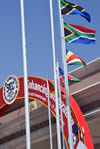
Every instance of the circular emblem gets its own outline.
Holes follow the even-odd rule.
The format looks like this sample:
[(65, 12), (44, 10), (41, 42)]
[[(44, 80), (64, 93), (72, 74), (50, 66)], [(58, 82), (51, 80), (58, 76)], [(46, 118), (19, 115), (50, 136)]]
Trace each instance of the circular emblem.
[[(72, 134), (73, 144), (74, 148), (77, 142), (77, 138), (73, 132)], [(68, 138), (68, 145), (69, 143), (69, 136)]]
[(8, 77), (4, 84), (3, 91), (3, 98), (6, 104), (12, 104), (15, 100), (18, 94), (18, 81), (16, 77), (12, 75)]

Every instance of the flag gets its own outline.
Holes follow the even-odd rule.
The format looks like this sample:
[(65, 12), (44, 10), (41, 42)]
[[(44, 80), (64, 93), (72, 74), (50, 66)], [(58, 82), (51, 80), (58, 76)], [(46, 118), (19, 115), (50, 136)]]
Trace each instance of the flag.
[[(48, 80), (49, 86), (49, 94), (55, 94), (54, 82), (50, 80)], [(64, 93), (61, 89), (61, 94), (65, 94)], [(58, 90), (58, 94), (59, 94), (59, 90), (57, 89)], [(58, 87), (57, 86), (57, 88), (58, 88)]]
[(53, 85), (52, 81), (48, 80), (49, 88), (49, 94), (54, 94), (55, 93), (54, 84)]
[(71, 43), (76, 43), (91, 44), (95, 44), (95, 32), (97, 32), (93, 29), (92, 29), (78, 25), (69, 24), (69, 25), (65, 23), (64, 24), (64, 29), (65, 37), (64, 37), (66, 42)]
[(80, 82), (81, 80), (75, 77), (70, 74), (68, 74), (68, 79), (70, 84), (71, 83)]
[(68, 50), (66, 50), (66, 61), (68, 65), (82, 65), (86, 70), (86, 64), (84, 60), (77, 56), (75, 54)]
[(90, 16), (85, 10), (85, 9), (80, 6), (76, 4), (71, 3), (65, 0), (60, 0), (61, 6), (61, 11), (62, 15), (67, 15), (72, 14), (70, 15), (74, 14), (78, 14), (85, 18), (89, 23), (91, 20)]
[[(80, 80), (77, 78), (76, 78), (70, 74), (68, 74), (68, 79), (69, 83), (80, 82), (82, 80)], [(63, 70), (59, 67), (60, 80), (60, 82), (63, 82), (64, 80), (64, 74)]]
[(60, 82), (63, 82), (64, 80), (64, 72), (59, 66), (59, 76)]

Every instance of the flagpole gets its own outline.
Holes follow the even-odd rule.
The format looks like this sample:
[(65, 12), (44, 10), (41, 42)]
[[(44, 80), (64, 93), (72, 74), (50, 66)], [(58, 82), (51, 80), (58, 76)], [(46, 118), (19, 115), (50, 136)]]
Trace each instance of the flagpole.
[(56, 61), (55, 46), (54, 31), (53, 15), (52, 1), (53, 0), (49, 0), (50, 4), (50, 11), (51, 25), (51, 30), (52, 44), (53, 58), (53, 63), (54, 71), (54, 75), (55, 89), (55, 94), (56, 108), (56, 121), (57, 131), (57, 135), (58, 149), (61, 149), (61, 138), (60, 129), (59, 114), (58, 99), (57, 85), (56, 70)]
[(47, 79), (47, 83), (48, 95), (48, 111), (49, 123), (49, 127), (50, 139), (50, 149), (53, 149), (52, 142), (52, 129), (51, 125), (52, 125), (51, 121), (51, 117), (50, 106), (50, 101), (49, 90), (48, 77)]
[[(62, 53), (63, 51), (63, 58), (64, 72), (64, 81), (65, 85), (66, 99), (67, 110), (68, 120), (68, 125), (69, 139), (69, 143), (70, 149), (74, 149), (73, 144), (73, 140), (72, 129), (71, 116), (70, 101), (69, 92), (68, 77), (67, 67), (66, 58), (65, 44), (64, 37), (63, 38), (63, 45), (64, 47)], [(64, 23), (63, 25), (63, 31), (64, 29)], [(63, 17), (62, 20), (63, 22)]]
[(65, 43), (64, 36), (64, 26), (63, 17), (61, 16), (60, 1), (60, 0), (58, 2), (59, 7), (59, 11), (60, 23), (61, 37), (61, 39), (62, 43), (61, 41), (62, 45), (61, 43), (62, 47), (62, 57), (63, 61), (64, 73), (64, 80), (65, 86), (66, 100), (67, 111), (67, 115), (68, 129), (69, 139), (69, 143), (70, 149), (71, 149), (75, 148), (73, 146), (73, 141), (72, 130), (71, 117), (70, 102), (69, 93), (68, 78), (67, 66), (66, 59)]
[(64, 129), (63, 116), (62, 107), (62, 103), (61, 90), (60, 85), (59, 72), (59, 62), (57, 60), (57, 78), (58, 82), (59, 94), (59, 99), (60, 103), (59, 101), (60, 105), (60, 110), (61, 116), (61, 120), (62, 134), (62, 139), (63, 149), (65, 149), (65, 145), (64, 136)]
[(30, 140), (30, 123), (29, 110), (28, 95), (28, 82), (27, 78), (28, 80), (27, 71), (27, 59), (26, 50), (26, 46), (25, 31), (25, 25), (24, 21), (25, 23), (24, 18), (24, 0), (20, 0), (20, 4), (21, 14), (21, 19), (22, 33), (22, 40), (23, 54), (23, 60), (24, 74), (24, 89), (25, 99), (24, 97), (25, 105), (25, 112), (26, 126), (26, 143), (27, 149), (31, 149)]

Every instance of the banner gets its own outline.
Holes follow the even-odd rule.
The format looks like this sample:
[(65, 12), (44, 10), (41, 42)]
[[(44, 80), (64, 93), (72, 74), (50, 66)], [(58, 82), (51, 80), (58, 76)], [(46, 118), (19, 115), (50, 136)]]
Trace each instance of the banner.
[[(94, 149), (93, 144), (89, 130), (85, 120), (81, 111), (78, 105), (72, 96), (70, 95), (71, 113), (71, 121), (72, 125), (73, 139), (74, 149)], [(24, 99), (24, 78), (22, 77), (17, 77), (13, 75), (12, 75), (8, 77), (3, 86), (3, 87), (0, 88), (0, 116), (2, 116), (5, 111), (11, 106), (15, 104), (21, 100)], [(29, 99), (37, 100), (38, 101), (48, 108), (48, 94), (47, 83), (46, 79), (44, 79), (42, 78), (29, 76), (28, 79), (28, 89)], [(62, 95), (62, 99), (61, 106), (63, 114), (64, 132), (65, 141), (67, 148), (68, 149), (69, 149), (69, 141), (67, 123), (67, 109), (66, 104), (65, 95)], [(50, 94), (50, 109), (55, 118), (56, 118), (56, 111), (55, 96), (54, 94)], [(60, 119), (60, 125), (61, 123), (61, 117), (59, 117)], [(60, 108), (60, 103), (59, 106)], [(60, 112), (60, 109), (59, 110)]]

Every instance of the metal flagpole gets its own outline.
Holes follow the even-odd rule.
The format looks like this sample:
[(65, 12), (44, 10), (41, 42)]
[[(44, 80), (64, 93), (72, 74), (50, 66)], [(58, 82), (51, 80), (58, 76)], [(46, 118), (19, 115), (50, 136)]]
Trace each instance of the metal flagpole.
[(63, 149), (65, 149), (65, 145), (64, 136), (64, 129), (63, 116), (62, 108), (62, 104), (61, 91), (60, 85), (59, 72), (59, 62), (57, 60), (57, 77), (59, 90), (59, 99), (60, 103), (59, 101), (60, 105), (60, 110), (61, 116), (61, 120), (62, 134), (62, 139)]
[(48, 112), (49, 122), (49, 126), (50, 138), (50, 149), (53, 149), (52, 142), (52, 129), (51, 125), (52, 125), (51, 121), (51, 117), (50, 106), (50, 101), (49, 90), (48, 77), (47, 79), (47, 83), (48, 95)]
[[(64, 36), (63, 39), (63, 43), (62, 43), (64, 47), (63, 48), (63, 52), (62, 50), (63, 56), (62, 55), (63, 59), (64, 71), (64, 82), (65, 86), (66, 100), (67, 112), (68, 118), (67, 116), (68, 125), (69, 139), (69, 143), (70, 149), (73, 149), (73, 141), (72, 130), (71, 117), (70, 102), (69, 94), (68, 79), (68, 74), (67, 69), (66, 56), (65, 45)], [(64, 23), (63, 25), (63, 30), (64, 28)]]
[(23, 53), (23, 59), (24, 73), (24, 88), (25, 100), (24, 98), (25, 102), (25, 111), (26, 125), (26, 141), (27, 149), (31, 149), (30, 140), (30, 125), (29, 110), (28, 95), (28, 82), (27, 77), (28, 79), (27, 74), (27, 62), (26, 49), (26, 45), (25, 32), (24, 17), (24, 1), (22, 0), (20, 0), (20, 4), (21, 14), (21, 19), (22, 33), (22, 39)]
[(68, 129), (69, 139), (69, 143), (70, 149), (71, 149), (75, 148), (73, 146), (73, 142), (72, 129), (71, 118), (70, 103), (69, 94), (68, 79), (67, 65), (66, 60), (65, 46), (64, 31), (64, 26), (63, 17), (61, 15), (60, 0), (58, 2), (59, 8), (59, 12), (60, 22), (61, 34), (62, 48), (62, 57), (63, 61), (64, 73), (64, 80), (65, 86), (66, 100), (67, 111), (67, 115)]
[(57, 135), (58, 149), (61, 149), (61, 140), (60, 129), (59, 114), (58, 100), (57, 85), (56, 70), (56, 61), (55, 46), (54, 34), (54, 30), (53, 15), (52, 0), (49, 0), (50, 4), (50, 11), (51, 25), (51, 29), (52, 43), (53, 58), (54, 71), (54, 75), (55, 89), (55, 93), (56, 107), (56, 119), (57, 123), (56, 121), (57, 131)]

